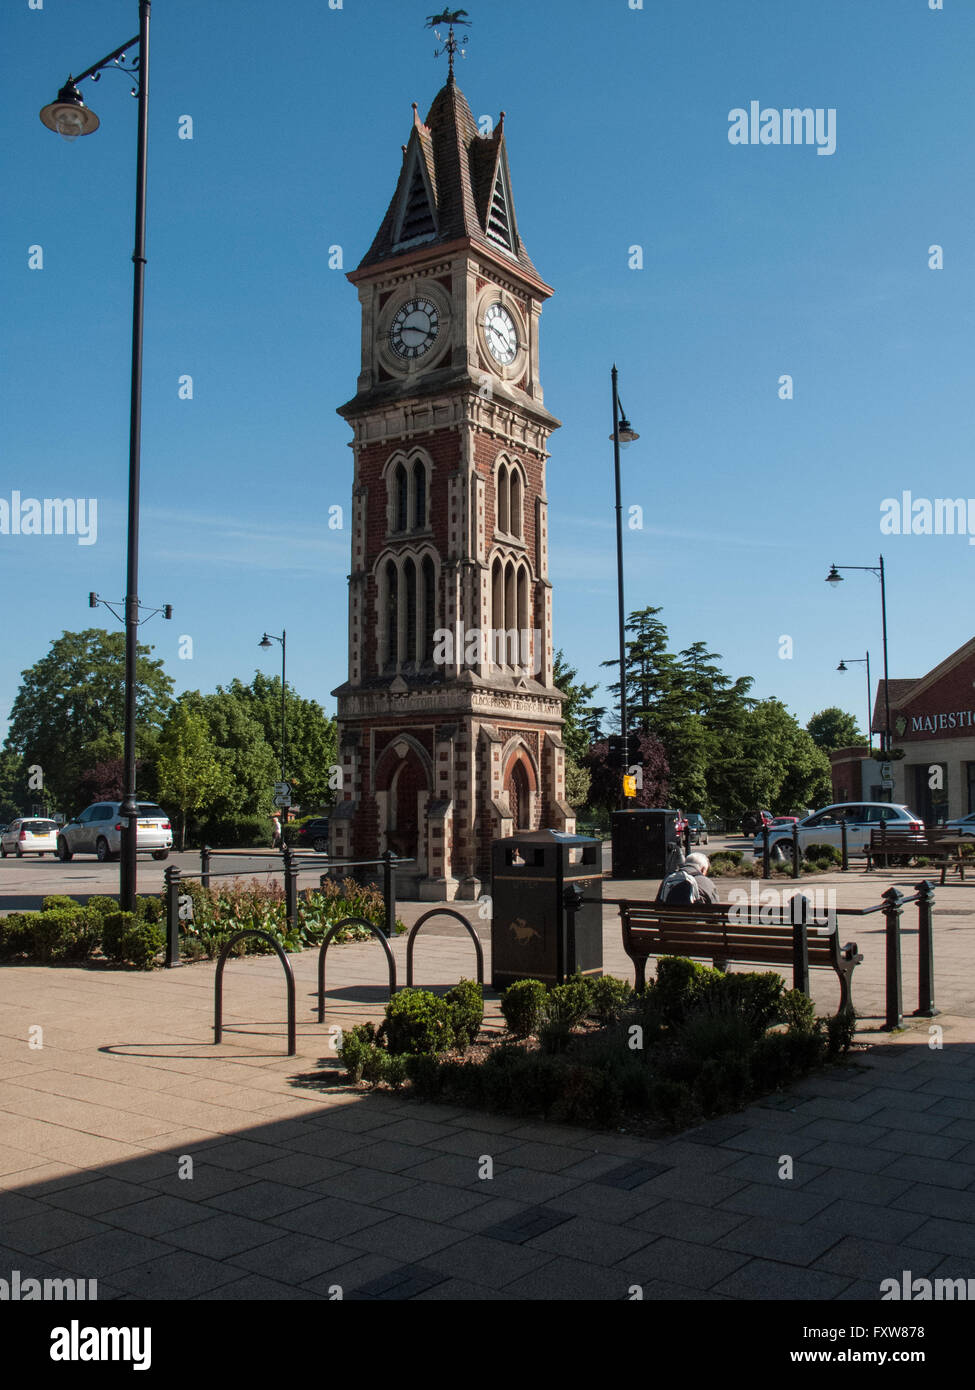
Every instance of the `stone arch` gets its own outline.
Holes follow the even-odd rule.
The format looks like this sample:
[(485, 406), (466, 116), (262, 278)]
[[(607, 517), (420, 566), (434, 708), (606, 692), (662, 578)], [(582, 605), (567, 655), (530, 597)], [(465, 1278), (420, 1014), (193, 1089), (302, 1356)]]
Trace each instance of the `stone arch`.
[(426, 451), (415, 446), (408, 451), (396, 450), (385, 463), (382, 474), (387, 490), (387, 535), (407, 535), (417, 531), (428, 531), (430, 527), (430, 502), (433, 466), (432, 458)]
[(425, 873), (427, 869), (426, 810), (432, 793), (433, 767), (429, 754), (414, 737), (404, 733), (385, 749), (379, 759), (376, 770), (376, 800), (379, 813), (379, 853), (392, 850), (396, 855), (416, 860), (416, 872)]
[(536, 829), (539, 807), (539, 778), (531, 751), (524, 739), (517, 735), (507, 745), (502, 756), (502, 789), (507, 797), (513, 832)]

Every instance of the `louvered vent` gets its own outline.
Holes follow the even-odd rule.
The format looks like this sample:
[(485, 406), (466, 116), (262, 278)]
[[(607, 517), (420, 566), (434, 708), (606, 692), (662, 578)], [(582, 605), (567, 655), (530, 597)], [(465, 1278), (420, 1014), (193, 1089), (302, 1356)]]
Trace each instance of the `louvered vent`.
[(431, 238), (436, 235), (436, 226), (420, 167), (418, 163), (414, 165), (412, 180), (406, 200), (398, 238), (399, 243), (406, 243), (425, 238)]
[(509, 251), (514, 250), (507, 196), (501, 167), (498, 167), (487, 223), (487, 235)]

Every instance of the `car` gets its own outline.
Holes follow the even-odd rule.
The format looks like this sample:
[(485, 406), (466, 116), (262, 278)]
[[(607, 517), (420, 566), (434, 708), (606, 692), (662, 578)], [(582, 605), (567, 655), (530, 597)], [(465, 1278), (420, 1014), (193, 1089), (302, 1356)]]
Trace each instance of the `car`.
[(40, 857), (49, 852), (53, 854), (56, 850), (57, 824), (51, 819), (34, 817), (24, 817), (14, 821), (0, 833), (0, 856), (5, 858), (12, 853), (17, 857), (22, 857), (26, 853), (37, 853)]
[(297, 848), (310, 848), (319, 853), (328, 853), (329, 847), (329, 818), (320, 817), (311, 820), (298, 828), (291, 843)]
[(771, 811), (761, 809), (756, 809), (746, 812), (741, 819), (741, 833), (746, 837), (753, 836), (762, 830), (763, 825), (770, 826), (773, 818)]
[[(835, 803), (797, 821), (800, 852), (812, 844), (828, 844), (840, 850), (842, 843), (842, 825), (846, 824), (848, 854), (862, 855), (869, 848), (871, 831), (880, 828), (885, 821), (892, 828), (906, 828), (923, 833), (924, 825), (920, 817), (908, 807), (902, 804), (871, 802), (849, 803)], [(791, 858), (793, 841), (792, 825), (770, 830), (768, 837), (770, 856), (779, 861)], [(763, 855), (763, 834), (757, 833), (754, 840), (753, 851), (756, 860)]]
[(698, 813), (691, 813), (687, 816), (691, 843), (698, 845), (702, 844), (707, 845), (708, 841), (707, 825), (703, 817)]
[[(69, 862), (76, 853), (94, 853), (100, 862), (107, 862), (118, 857), (121, 850), (121, 801), (104, 801), (92, 804), (72, 820), (60, 827), (57, 837), (57, 853), (62, 862)], [(173, 842), (171, 825), (168, 814), (157, 803), (138, 801), (137, 851), (151, 852), (154, 859), (163, 860), (167, 858)]]
[(774, 816), (771, 822), (770, 828), (782, 827), (789, 828), (793, 825), (798, 823), (799, 818), (795, 816)]
[(975, 836), (975, 810), (965, 815), (946, 822), (944, 829), (950, 831), (963, 835), (971, 835)]

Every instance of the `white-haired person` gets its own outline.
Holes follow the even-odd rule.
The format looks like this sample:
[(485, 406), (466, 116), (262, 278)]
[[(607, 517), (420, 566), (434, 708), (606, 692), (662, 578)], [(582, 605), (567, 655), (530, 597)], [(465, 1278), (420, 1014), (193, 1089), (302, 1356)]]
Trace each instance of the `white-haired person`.
[(686, 856), (682, 866), (663, 879), (655, 901), (670, 905), (687, 905), (701, 901), (711, 903), (719, 901), (714, 882), (708, 878), (710, 863), (708, 856), (696, 851)]

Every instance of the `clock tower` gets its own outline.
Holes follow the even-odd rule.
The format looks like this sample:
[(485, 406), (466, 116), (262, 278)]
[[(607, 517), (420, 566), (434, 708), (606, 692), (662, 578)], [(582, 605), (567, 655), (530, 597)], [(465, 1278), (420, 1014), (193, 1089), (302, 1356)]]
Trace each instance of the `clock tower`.
[(573, 811), (565, 800), (561, 694), (553, 684), (552, 597), (548, 574), (547, 441), (560, 422), (545, 409), (539, 375), (539, 317), (550, 290), (528, 257), (516, 220), (503, 117), (489, 130), (480, 129), (454, 77), (451, 73), (422, 121), (416, 108), (395, 191), (371, 248), (348, 278), (358, 289), (362, 320), (361, 365), (355, 396), (338, 409), (354, 432), (347, 681), (336, 690), (343, 785), (331, 817), (331, 850), (336, 857), (371, 858), (390, 850), (415, 862), (399, 873), (401, 889), (431, 900), (478, 897), (490, 871), (490, 843), (519, 830), (574, 829)]

